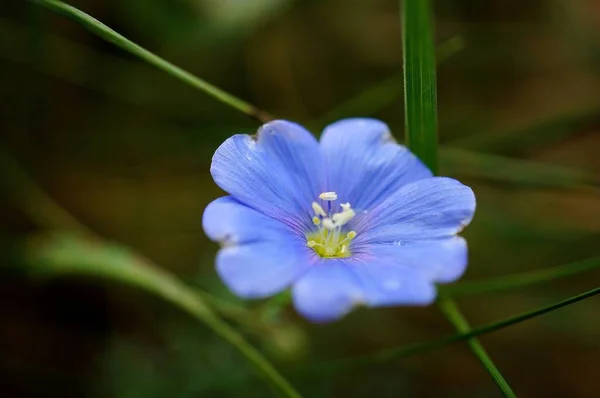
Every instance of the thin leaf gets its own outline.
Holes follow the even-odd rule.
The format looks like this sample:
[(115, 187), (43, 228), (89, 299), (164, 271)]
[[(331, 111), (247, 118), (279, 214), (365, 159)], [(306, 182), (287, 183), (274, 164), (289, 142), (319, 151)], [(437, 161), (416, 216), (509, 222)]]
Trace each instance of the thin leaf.
[(115, 31), (89, 15), (80, 10), (61, 1), (55, 0), (29, 0), (42, 5), (51, 10), (64, 15), (79, 23), (85, 28), (98, 36), (148, 63), (174, 77), (193, 87), (202, 91), (221, 102), (263, 123), (271, 119), (271, 116), (252, 105), (234, 96), (178, 67), (129, 40)]
[(587, 271), (600, 268), (600, 256), (596, 256), (588, 259), (558, 266), (524, 273), (503, 276), (477, 281), (471, 281), (459, 283), (451, 285), (440, 286), (440, 293), (444, 295), (453, 297), (486, 293), (486, 294), (522, 288), (555, 280), (575, 275)]
[(8, 153), (0, 147), (0, 190), (15, 206), (19, 208), (36, 224), (43, 227), (57, 228), (65, 230), (83, 231), (91, 234), (91, 231), (60, 206), (45, 192), (41, 189), (21, 167), (16, 160)]
[[(476, 339), (468, 339), (467, 342), (472, 350), (478, 358), (500, 389), (505, 397), (516, 397), (516, 395), (506, 381), (487, 353), (482, 344)], [(456, 304), (452, 299), (442, 297), (439, 301), (439, 307), (442, 312), (451, 322), (459, 332), (466, 334), (472, 332), (470, 326)]]
[[(438, 157), (436, 67), (433, 35), (432, 10), (431, 0), (403, 0), (401, 4), (404, 75), (406, 142), (411, 149), (433, 172), (437, 174), (437, 155)], [(491, 376), (506, 397), (514, 397), (513, 393), (499, 371), (478, 340), (473, 338), (468, 340), (470, 348)], [(459, 312), (458, 306), (449, 298), (441, 302), (440, 308), (442, 312), (457, 329), (464, 333), (469, 332), (469, 325)]]
[(55, 233), (38, 236), (29, 242), (24, 251), (25, 264), (34, 275), (40, 277), (54, 277), (66, 275), (72, 275), (98, 278), (121, 283), (137, 288), (159, 297), (185, 311), (193, 317), (211, 328), (221, 337), (238, 349), (262, 374), (278, 393), (286, 397), (301, 397), (294, 389), (264, 357), (230, 326), (220, 318), (194, 290), (181, 282), (172, 274), (156, 266), (147, 259), (137, 255), (120, 245), (106, 243), (94, 238), (77, 235), (59, 234)]
[[(363, 116), (368, 116), (372, 115), (397, 99), (402, 93), (403, 76), (399, 74), (387, 78), (377, 84), (370, 87), (332, 109), (316, 121), (311, 122), (311, 126), (315, 126), (320, 129), (327, 124), (341, 118), (353, 116), (359, 114)], [(438, 65), (459, 51), (464, 47), (464, 40), (459, 36), (455, 36), (439, 44), (436, 50)]]
[(384, 363), (431, 351), (458, 342), (466, 340), (506, 328), (511, 326), (540, 316), (600, 294), (600, 287), (598, 287), (583, 293), (556, 303), (546, 306), (482, 326), (472, 329), (468, 332), (454, 334), (432, 341), (412, 344), (408, 346), (384, 349), (378, 352), (360, 357), (355, 357), (333, 361), (327, 363), (315, 364), (299, 370), (305, 373), (311, 373), (315, 372), (328, 374), (354, 370), (377, 363)]
[(507, 158), (507, 157), (452, 148), (441, 148), (440, 153), (440, 168), (447, 174), (512, 184), (532, 188), (562, 189), (575, 190), (588, 193), (600, 193), (598, 186), (600, 179), (592, 173), (582, 170), (527, 160)]
[(530, 150), (562, 141), (577, 133), (598, 125), (600, 121), (600, 112), (597, 106), (583, 110), (579, 110), (539, 123), (527, 128), (510, 131), (491, 132), (484, 134), (479, 134), (462, 138), (452, 141), (450, 145), (466, 149), (486, 151), (514, 156), (524, 155)]
[[(47, 228), (77, 231), (77, 235), (49, 235), (36, 240), (24, 253), (32, 270), (40, 274), (53, 276), (63, 274), (69, 274), (93, 276), (128, 284), (157, 295), (188, 312), (198, 320), (208, 325), (219, 335), (237, 348), (266, 378), (276, 390), (286, 397), (296, 397), (300, 396), (266, 359), (227, 324), (218, 317), (198, 292), (184, 284), (173, 275), (161, 269), (146, 259), (139, 257), (120, 246), (106, 244), (90, 230), (73, 217), (40, 188), (35, 183), (20, 167), (17, 161), (7, 153), (0, 149), (0, 170), (2, 174), (0, 190), (38, 225)], [(230, 308), (224, 308), (224, 313), (230, 313)], [(213, 305), (218, 306), (219, 302), (213, 301)]]
[(437, 147), (438, 143), (437, 130), (437, 100), (436, 67), (432, 19), (432, 9), (430, 0), (406, 0), (401, 2), (403, 54), (405, 125), (406, 143), (417, 156), (433, 171), (437, 172)]

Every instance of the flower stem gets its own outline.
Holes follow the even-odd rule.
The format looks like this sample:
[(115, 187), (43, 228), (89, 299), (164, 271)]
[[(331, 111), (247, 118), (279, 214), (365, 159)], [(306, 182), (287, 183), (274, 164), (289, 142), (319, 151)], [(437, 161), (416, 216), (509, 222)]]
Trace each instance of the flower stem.
[(435, 173), (437, 172), (437, 148), (438, 144), (437, 121), (437, 94), (435, 49), (433, 35), (433, 26), (431, 18), (432, 9), (431, 0), (401, 0), (402, 35), (403, 53), (405, 132), (406, 143), (417, 156)]
[(600, 256), (596, 256), (584, 260), (528, 272), (503, 276), (481, 280), (469, 281), (440, 287), (440, 292), (447, 297), (453, 297), (498, 292), (520, 288), (551, 281), (557, 279), (572, 276), (587, 271), (600, 268)]
[(158, 56), (124, 37), (115, 31), (89, 15), (78, 9), (61, 1), (55, 0), (29, 0), (42, 5), (51, 10), (64, 15), (74, 20), (91, 32), (159, 69), (191, 86), (204, 92), (219, 101), (241, 112), (262, 123), (264, 123), (272, 119), (270, 115), (251, 104), (236, 97), (207, 82)]
[[(403, 59), (406, 141), (411, 150), (430, 168), (433, 173), (437, 174), (438, 144), (436, 68), (432, 12), (433, 14), (432, 0), (401, 0), (400, 5), (402, 24)], [(508, 397), (515, 396), (506, 382), (478, 340), (471, 338), (468, 343), (471, 350), (490, 374), (502, 392)], [(441, 300), (440, 308), (442, 312), (459, 332), (466, 333), (470, 332), (470, 327), (451, 298)]]
[[(499, 387), (505, 397), (516, 397), (516, 396), (495, 365), (478, 339), (472, 338), (467, 340), (468, 345), (484, 367)], [(439, 300), (439, 307), (441, 311), (460, 333), (469, 333), (471, 330), (470, 326), (460, 311), (453, 299), (443, 298)]]
[(92, 276), (130, 285), (162, 298), (188, 313), (195, 319), (211, 328), (215, 333), (235, 347), (266, 379), (281, 396), (292, 398), (300, 397), (293, 387), (264, 356), (212, 310), (213, 306), (223, 313), (214, 300), (211, 307), (202, 296), (183, 283), (174, 275), (152, 263), (127, 252), (123, 248), (113, 245), (108, 245), (91, 230), (77, 220), (34, 183), (14, 158), (0, 148), (0, 191), (24, 212), (33, 221), (40, 226), (49, 229), (78, 232), (58, 239), (41, 239), (32, 242), (44, 242), (41, 248), (34, 243), (31, 250), (25, 251), (25, 258), (34, 261), (25, 261), (25, 265), (30, 265), (29, 270), (54, 276), (66, 274)]
[(600, 294), (600, 287), (598, 287), (567, 299), (543, 307), (471, 329), (467, 332), (461, 332), (435, 340), (426, 342), (420, 342), (401, 347), (387, 348), (374, 353), (363, 356), (337, 360), (316, 365), (314, 364), (307, 368), (302, 370), (308, 373), (319, 372), (334, 373), (353, 370), (375, 363), (384, 363), (419, 354), (443, 347), (461, 341), (500, 330), (554, 311), (573, 304), (583, 300)]

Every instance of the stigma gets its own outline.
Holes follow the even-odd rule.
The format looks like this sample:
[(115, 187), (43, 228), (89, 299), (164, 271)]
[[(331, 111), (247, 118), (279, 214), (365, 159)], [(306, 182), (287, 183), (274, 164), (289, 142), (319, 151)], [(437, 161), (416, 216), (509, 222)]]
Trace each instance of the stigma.
[[(319, 195), (319, 199), (327, 202), (327, 210), (322, 207), (318, 202), (312, 202), (312, 208), (315, 216), (312, 219), (312, 223), (316, 228), (307, 234), (307, 246), (311, 248), (320, 256), (326, 258), (340, 258), (350, 256), (350, 243), (356, 236), (356, 232), (347, 230), (347, 223), (354, 218), (356, 214), (349, 203), (342, 203), (336, 206), (337, 196), (336, 192), (324, 192)], [(340, 210), (336, 212), (336, 207)]]

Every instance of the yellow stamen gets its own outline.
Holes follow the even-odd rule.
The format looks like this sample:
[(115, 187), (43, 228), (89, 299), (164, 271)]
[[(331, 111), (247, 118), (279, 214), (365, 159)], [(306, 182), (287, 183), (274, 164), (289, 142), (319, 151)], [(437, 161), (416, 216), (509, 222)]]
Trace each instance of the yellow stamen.
[(312, 219), (313, 224), (318, 228), (307, 234), (307, 246), (313, 249), (318, 256), (326, 258), (336, 258), (347, 257), (351, 255), (350, 245), (352, 240), (357, 236), (356, 231), (343, 231), (346, 225), (356, 216), (356, 212), (352, 209), (350, 203), (340, 203), (341, 211), (336, 212), (331, 210), (336, 207), (331, 203), (338, 199), (336, 192), (324, 192), (318, 197), (322, 200), (328, 201), (328, 215), (320, 204), (314, 201), (312, 205), (315, 215)]

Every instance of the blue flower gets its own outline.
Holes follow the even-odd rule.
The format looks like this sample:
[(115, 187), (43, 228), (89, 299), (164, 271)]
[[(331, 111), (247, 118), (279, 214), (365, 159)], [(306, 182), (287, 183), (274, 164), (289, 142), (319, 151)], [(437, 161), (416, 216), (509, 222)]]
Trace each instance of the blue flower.
[(291, 287), (294, 306), (305, 317), (315, 322), (325, 322), (340, 318), (357, 305), (375, 306), (428, 305), (436, 299), (436, 284), (453, 282), (464, 273), (467, 262), (467, 242), (457, 235), (472, 219), (476, 205), (473, 190), (453, 179), (434, 176), (414, 154), (394, 141), (386, 124), (375, 119), (345, 119), (328, 126), (319, 141), (300, 125), (288, 121), (278, 120), (263, 125), (255, 136), (234, 135), (217, 149), (212, 161), (211, 172), (216, 184), (229, 194), (210, 203), (203, 214), (203, 226), (207, 236), (223, 245), (216, 258), (217, 271), (224, 282), (236, 295), (245, 298), (265, 298)]

